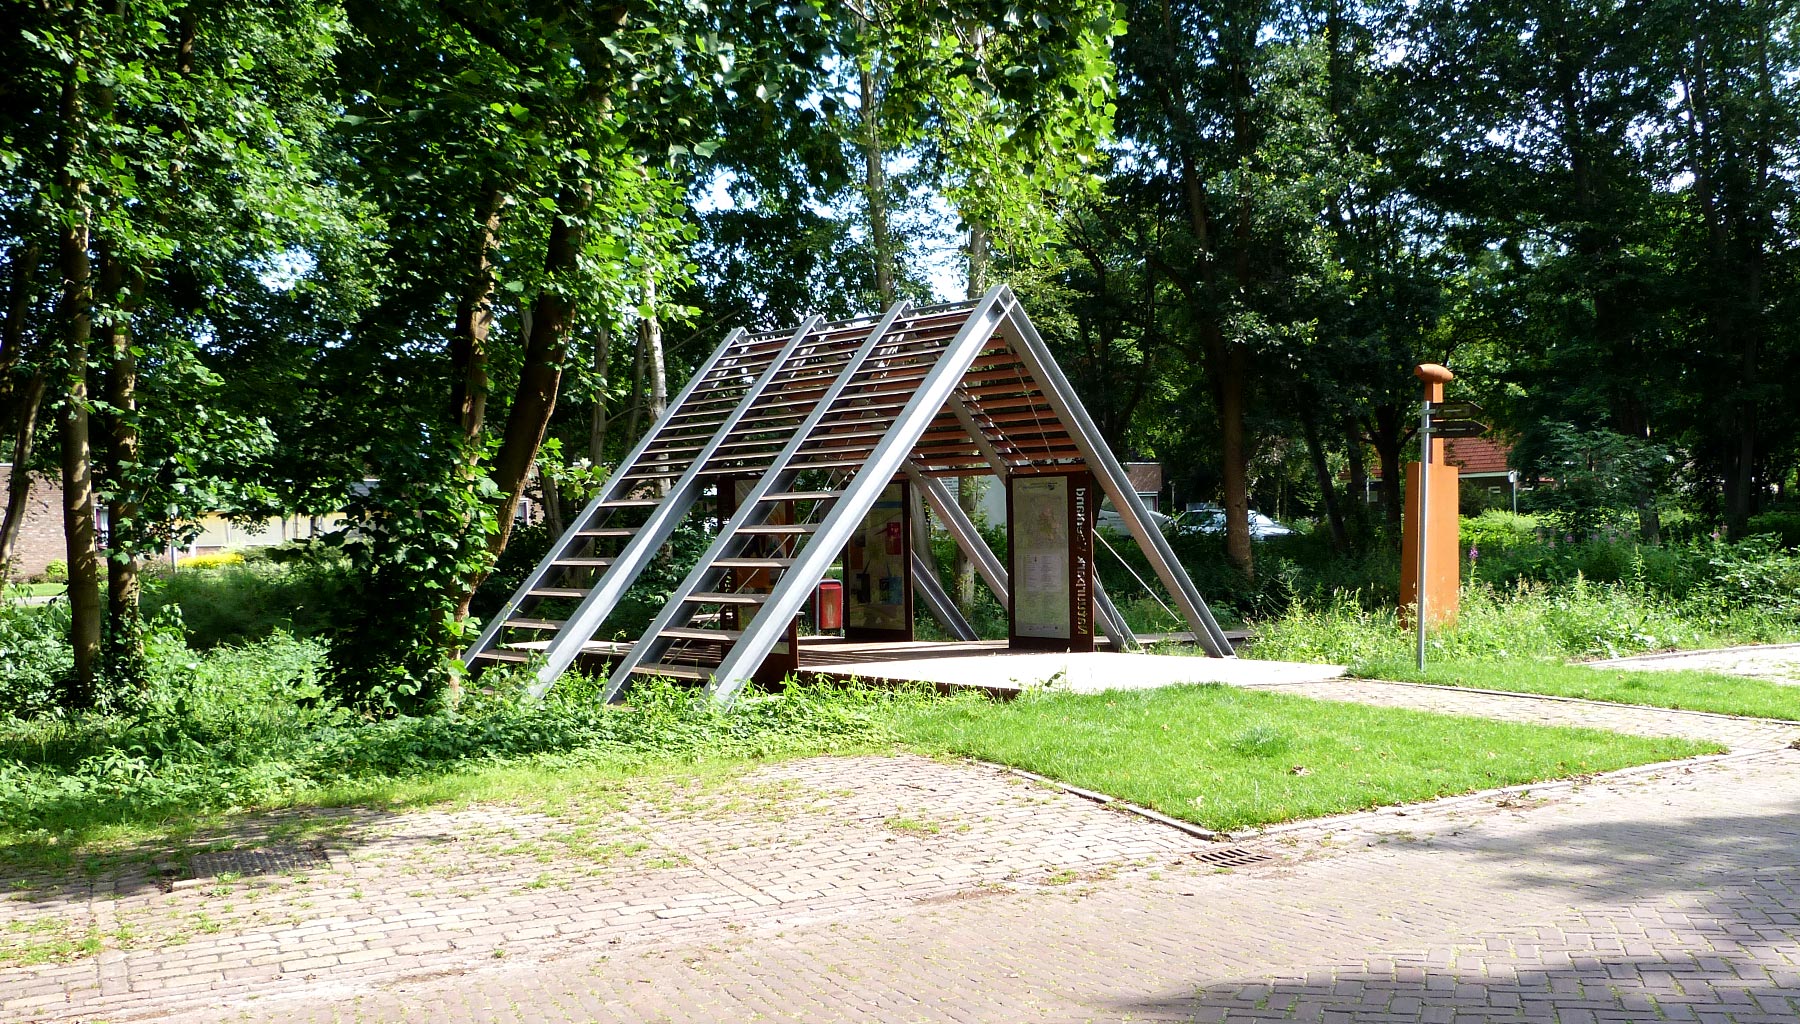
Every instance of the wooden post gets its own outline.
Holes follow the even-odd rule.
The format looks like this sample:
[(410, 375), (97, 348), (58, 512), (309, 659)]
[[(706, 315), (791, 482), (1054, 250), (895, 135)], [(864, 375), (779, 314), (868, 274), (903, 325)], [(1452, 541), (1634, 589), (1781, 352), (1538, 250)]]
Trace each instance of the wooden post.
[[(1444, 401), (1444, 386), (1454, 375), (1440, 364), (1422, 364), (1414, 371), (1423, 383), (1427, 411), (1421, 422), (1421, 461), (1407, 466), (1400, 600), (1403, 619), (1423, 633), (1423, 627), (1453, 624), (1459, 609), (1460, 575), (1458, 552), (1459, 511), (1458, 504), (1459, 471), (1445, 460), (1445, 441), (1430, 436), (1427, 427), (1432, 407)], [(1415, 615), (1422, 585), (1425, 612), (1422, 620)]]

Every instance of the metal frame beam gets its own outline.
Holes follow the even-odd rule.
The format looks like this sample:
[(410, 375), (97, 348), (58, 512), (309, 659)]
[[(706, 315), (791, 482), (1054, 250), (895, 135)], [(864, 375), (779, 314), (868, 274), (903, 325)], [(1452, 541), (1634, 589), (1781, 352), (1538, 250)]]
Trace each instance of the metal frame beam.
[(1229, 642), (1159, 528), (1155, 526), (1125, 471), (1102, 440), (1098, 430), (1011, 291), (1005, 291), (1005, 322), (1014, 351), (1044, 390), (1045, 397), (1114, 504), (1131, 533), (1183, 613), (1197, 639), (1214, 657), (1235, 657)]
[(953, 393), (947, 405), (955, 418), (968, 434), (980, 453), (989, 463), (995, 475), (1003, 482), (1012, 469), (1010, 464), (989, 440), (981, 426), (976, 422), (972, 413), (961, 397)]
[(959, 641), (973, 641), (981, 639), (944, 590), (934, 568), (916, 551), (912, 552), (911, 566), (916, 594), (923, 597), (928, 609), (936, 620)]
[(555, 567), (554, 563), (565, 556), (569, 548), (580, 539), (576, 531), (589, 525), (607, 503), (622, 498), (632, 485), (623, 479), (628, 467), (633, 466), (656, 441), (673, 416), (748, 332), (738, 327), (730, 332), (692, 376), (661, 419), (657, 421), (622, 462), (613, 475), (552, 546), (520, 587), (488, 622), (477, 639), (466, 651), (463, 658), (464, 667), (472, 665), (477, 654), (490, 648), (507, 620), (517, 612), (531, 590), (536, 589)]
[[(649, 561), (669, 539), (703, 489), (701, 473), (712, 456), (783, 369), (793, 354), (824, 319), (816, 314), (802, 324), (748, 389), (699, 452), (693, 456), (685, 472), (650, 514), (552, 640), (530, 691), (538, 697), (571, 665)], [(667, 422), (681, 406), (673, 403), (665, 412), (663, 422)], [(691, 392), (683, 391), (683, 402)]]
[[(897, 319), (908, 309), (907, 301), (895, 302), (856, 350), (766, 470), (757, 480), (735, 511), (644, 633), (615, 667), (604, 692), (604, 700), (612, 702), (630, 679), (633, 671), (661, 639), (661, 635), (685, 609), (685, 602), (717, 568), (713, 564), (741, 539), (736, 532), (767, 512), (761, 508), (765, 495), (775, 490), (778, 481), (791, 474), (788, 464), (832, 408), (869, 356), (881, 345)], [(766, 616), (760, 611), (744, 629), (732, 649), (733, 655), (761, 629), (768, 633)], [(785, 627), (771, 633), (745, 678), (759, 666), (762, 659), (785, 632)], [(789, 567), (775, 588), (778, 593), (784, 583), (793, 578), (796, 568)], [(816, 546), (813, 542), (803, 544), (795, 566)], [(848, 491), (836, 501), (828, 520), (841, 508)], [(797, 605), (787, 618), (799, 613)]]
[[(1003, 609), (1010, 608), (1009, 573), (942, 482), (921, 472), (913, 464), (906, 468), (907, 478), (919, 488), (980, 574)], [(1099, 622), (1110, 640), (1122, 650), (1139, 650), (1141, 645), (1106, 592), (1096, 573), (1093, 582)]]
[(895, 416), (885, 437), (878, 443), (822, 523), (797, 556), (717, 670), (710, 688), (715, 699), (727, 703), (750, 677), (779, 637), (772, 624), (785, 622), (796, 614), (880, 493), (905, 464), (917, 441), (942, 407), (980, 349), (1004, 319), (1001, 301), (1010, 294), (1003, 285), (992, 287), (974, 307), (958, 333), (938, 355), (934, 366), (919, 383), (905, 407)]
[(906, 478), (919, 489), (983, 579), (1003, 609), (1009, 609), (1008, 572), (942, 482), (921, 472), (910, 463), (905, 470)]

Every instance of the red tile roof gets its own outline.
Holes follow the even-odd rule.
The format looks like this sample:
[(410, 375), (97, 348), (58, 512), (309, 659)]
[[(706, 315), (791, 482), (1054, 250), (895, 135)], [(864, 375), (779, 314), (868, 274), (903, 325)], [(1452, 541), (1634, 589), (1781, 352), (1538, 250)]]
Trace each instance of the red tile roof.
[(1125, 467), (1135, 491), (1140, 494), (1158, 494), (1163, 486), (1163, 470), (1160, 462), (1129, 462)]
[(1446, 441), (1448, 462), (1459, 467), (1464, 474), (1504, 474), (1509, 470), (1508, 461), (1510, 447), (1492, 439), (1486, 438), (1454, 438)]
[[(1453, 438), (1445, 441), (1449, 463), (1459, 468), (1464, 475), (1487, 474), (1505, 475), (1509, 469), (1508, 460), (1510, 446), (1492, 438)], [(1369, 464), (1368, 471), (1370, 479), (1378, 480), (1382, 477), (1379, 464)], [(1340, 479), (1348, 479), (1347, 471), (1340, 474)]]

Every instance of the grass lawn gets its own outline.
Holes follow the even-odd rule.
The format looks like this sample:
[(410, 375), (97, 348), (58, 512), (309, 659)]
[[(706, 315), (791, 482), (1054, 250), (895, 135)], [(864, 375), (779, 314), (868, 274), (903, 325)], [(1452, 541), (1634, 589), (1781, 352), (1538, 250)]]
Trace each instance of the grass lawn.
[(1718, 673), (1699, 671), (1637, 671), (1536, 659), (1518, 658), (1493, 661), (1461, 660), (1430, 663), (1422, 674), (1412, 662), (1383, 660), (1357, 663), (1351, 674), (1362, 677), (1574, 697), (1631, 704), (1800, 721), (1800, 687)]
[(1014, 766), (1121, 798), (1218, 831), (1430, 799), (1488, 788), (1586, 774), (1718, 751), (1720, 747), (1671, 738), (1639, 738), (1595, 730), (1554, 728), (1312, 700), (1306, 698), (1205, 685), (1094, 694), (1031, 693), (1007, 704), (965, 699), (897, 707), (892, 716), (906, 744), (928, 752), (960, 754)]
[(36, 597), (59, 596), (65, 593), (67, 588), (67, 583), (46, 583), (37, 583), (8, 584), (5, 588), (5, 595), (11, 597)]

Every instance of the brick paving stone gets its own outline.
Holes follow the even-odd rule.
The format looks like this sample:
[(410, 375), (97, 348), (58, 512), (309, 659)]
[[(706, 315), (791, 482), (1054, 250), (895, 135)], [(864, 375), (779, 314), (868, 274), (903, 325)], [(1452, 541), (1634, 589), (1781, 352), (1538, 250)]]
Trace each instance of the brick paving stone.
[(1800, 738), (1800, 723), (1775, 721), (1525, 694), (1500, 693), (1456, 687), (1357, 679), (1334, 679), (1311, 682), (1255, 685), (1245, 687), (1300, 695), (1318, 699), (1481, 717), (1544, 725), (1586, 727), (1636, 735), (1669, 736), (1722, 743), (1734, 751), (1764, 750), (1787, 746)]
[(318, 982), (170, 1015), (195, 1022), (469, 1022), (794, 1020), (799, 1021), (1119, 1021), (1590, 1022), (1715, 1021), (1737, 1024), (1800, 1019), (1800, 937), (1791, 921), (1800, 899), (1800, 754), (1780, 749), (1556, 788), (1552, 798), (1523, 805), (1469, 802), (1368, 827), (1368, 817), (1316, 823), (1241, 840), (1281, 855), (1270, 863), (1220, 873), (1174, 850), (1160, 855), (1154, 868), (1067, 887), (1022, 887), (964, 899), (890, 905), (798, 924), (777, 915), (704, 934), (494, 961), (402, 981)]
[[(1789, 724), (1368, 681), (1340, 680), (1279, 688), (1325, 699), (1716, 740), (1748, 753), (1327, 819), (1240, 835), (1233, 842), (1270, 860), (1222, 872), (1193, 859), (1207, 841), (989, 767), (909, 757), (818, 758), (760, 766), (727, 784), (676, 780), (629, 793), (598, 811), (560, 816), (493, 807), (386, 814), (363, 810), (313, 812), (322, 864), (290, 873), (168, 889), (146, 864), (86, 879), (16, 878), (8, 919), (107, 935), (101, 956), (0, 972), (0, 1005), (7, 1020), (351, 1021), (798, 1020), (1062, 1021), (1123, 1020), (1571, 1021), (1800, 1019), (1800, 760)], [(284, 812), (194, 843), (254, 848), (301, 815)]]
[[(0, 1019), (185, 1018), (204, 1009), (316, 984), (359, 988), (408, 974), (470, 970), (517, 958), (769, 929), (817, 926), (872, 913), (907, 913), (922, 900), (958, 897), (1070, 870), (1081, 876), (1135, 870), (1204, 848), (1207, 841), (987, 767), (907, 756), (813, 759), (761, 766), (730, 782), (679, 782), (638, 794), (618, 812), (566, 819), (494, 808), (406, 813), (328, 812), (337, 828), (320, 868), (166, 889), (144, 864), (77, 884), (17, 878), (8, 918), (56, 924), (77, 935), (100, 922), (129, 924), (132, 940), (84, 961), (17, 967), (0, 974)], [(253, 846), (297, 815), (284, 813), (196, 844)]]

